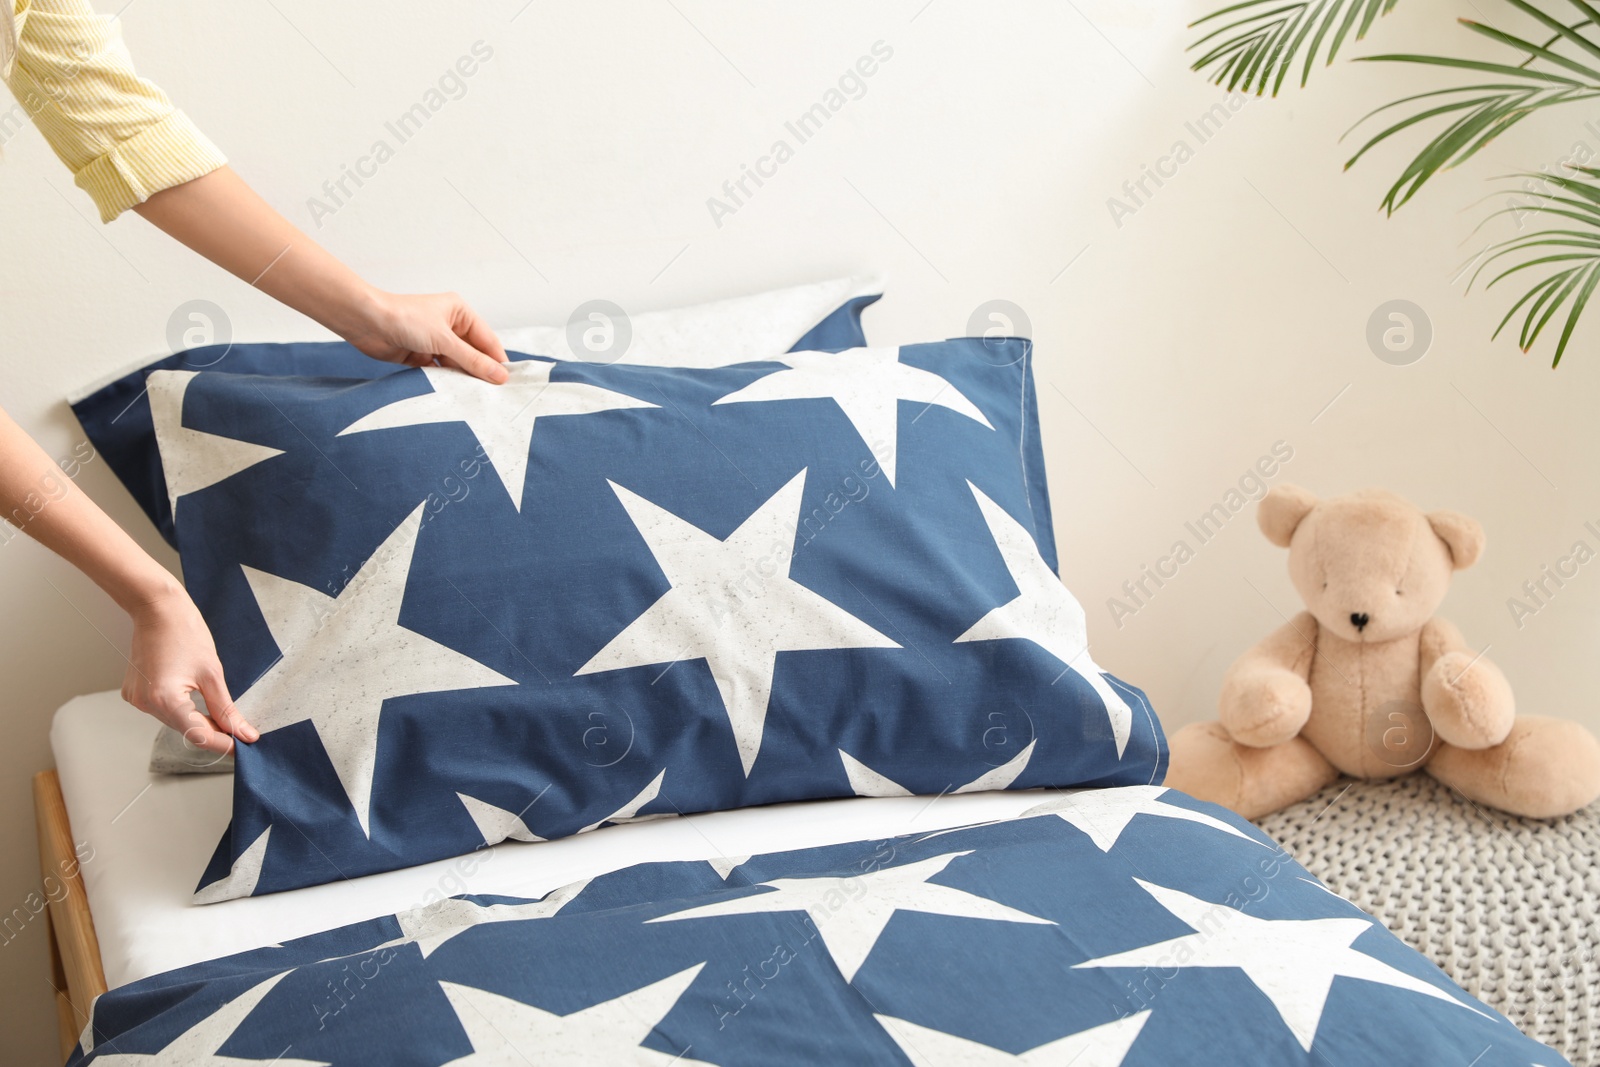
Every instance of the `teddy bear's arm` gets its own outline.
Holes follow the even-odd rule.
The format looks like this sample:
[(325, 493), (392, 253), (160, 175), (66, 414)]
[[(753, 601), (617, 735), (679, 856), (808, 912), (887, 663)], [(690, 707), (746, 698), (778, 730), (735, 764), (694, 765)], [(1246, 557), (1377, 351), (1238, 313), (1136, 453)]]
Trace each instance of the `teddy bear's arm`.
[(1515, 701), (1509, 684), (1498, 667), (1468, 645), (1455, 625), (1436, 617), (1425, 623), (1418, 647), (1422, 705), (1439, 738), (1462, 749), (1482, 749), (1501, 743), (1509, 733), (1515, 714)]
[(1308, 681), (1319, 625), (1309, 612), (1302, 612), (1240, 656), (1225, 674), (1219, 702), (1219, 720), (1236, 742), (1255, 747), (1270, 747), (1292, 739), (1305, 723), (1311, 711), (1311, 692)]

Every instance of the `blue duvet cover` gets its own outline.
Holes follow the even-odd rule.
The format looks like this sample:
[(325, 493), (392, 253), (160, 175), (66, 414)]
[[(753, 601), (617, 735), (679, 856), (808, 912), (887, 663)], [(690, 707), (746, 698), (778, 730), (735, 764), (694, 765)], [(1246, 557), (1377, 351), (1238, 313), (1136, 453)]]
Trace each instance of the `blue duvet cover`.
[(1365, 913), (1324, 887), (1257, 830), (1221, 809), (1154, 785), (1062, 794), (1017, 819), (947, 831), (759, 856), (639, 865), (558, 890), (539, 900), (462, 897), (147, 979), (101, 997), (75, 1065), (242, 1065), (829, 1064), (993, 1065), (1352, 1064), (1555, 1065), (1567, 1062), (1459, 988)]

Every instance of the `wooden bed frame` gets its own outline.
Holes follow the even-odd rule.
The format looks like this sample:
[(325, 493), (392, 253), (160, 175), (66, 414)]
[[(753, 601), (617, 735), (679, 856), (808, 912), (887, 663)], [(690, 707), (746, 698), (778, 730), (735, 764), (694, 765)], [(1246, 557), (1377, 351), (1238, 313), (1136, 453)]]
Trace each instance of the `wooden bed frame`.
[(50, 981), (56, 992), (57, 1022), (63, 1060), (70, 1054), (88, 1020), (94, 999), (107, 989), (99, 945), (57, 772), (53, 770), (37, 773), (33, 782), (41, 870), (49, 901), (46, 920), (50, 944)]

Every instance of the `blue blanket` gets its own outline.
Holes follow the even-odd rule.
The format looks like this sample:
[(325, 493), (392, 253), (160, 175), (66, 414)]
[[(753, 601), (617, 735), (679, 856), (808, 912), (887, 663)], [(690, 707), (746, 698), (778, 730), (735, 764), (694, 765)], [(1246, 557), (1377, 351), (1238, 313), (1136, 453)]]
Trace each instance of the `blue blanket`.
[(1157, 786), (1138, 786), (1064, 794), (1014, 821), (754, 857), (639, 865), (558, 890), (539, 901), (466, 896), (151, 978), (102, 996), (74, 1064), (134, 1065), (493, 1064), (842, 1064), (989, 1065), (1354, 1064), (1555, 1065), (1567, 1062), (1468, 995), (1369, 916), (1322, 886), (1260, 831), (1222, 810)]

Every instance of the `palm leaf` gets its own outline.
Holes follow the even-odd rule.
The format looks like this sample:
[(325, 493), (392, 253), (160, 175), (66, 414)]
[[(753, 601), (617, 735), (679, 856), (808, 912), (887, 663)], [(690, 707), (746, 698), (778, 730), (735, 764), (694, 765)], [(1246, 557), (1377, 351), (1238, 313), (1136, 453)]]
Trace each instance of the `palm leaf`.
[(1377, 17), (1392, 10), (1398, 0), (1241, 0), (1196, 20), (1190, 28), (1212, 27), (1188, 47), (1189, 51), (1201, 50), (1191, 69), (1206, 73), (1214, 83), (1234, 91), (1276, 96), (1291, 70), (1300, 62), (1300, 85), (1305, 86), (1318, 56), (1330, 65), (1353, 31), (1355, 39), (1363, 39)]
[[(1504, 0), (1510, 6), (1551, 32), (1547, 40), (1537, 42), (1474, 20), (1459, 20), (1466, 29), (1506, 50), (1506, 62), (1413, 54), (1392, 54), (1364, 57), (1361, 61), (1423, 65), (1493, 77), (1493, 81), (1469, 84), (1411, 96), (1368, 114), (1356, 127), (1393, 108), (1410, 106), (1413, 112), (1400, 119), (1386, 118), (1387, 125), (1365, 141), (1346, 163), (1347, 169), (1378, 144), (1421, 123), (1445, 118), (1446, 126), (1435, 131), (1386, 192), (1381, 205), (1390, 214), (1410, 200), (1440, 171), (1463, 164), (1505, 131), (1535, 113), (1600, 97), (1600, 13), (1586, 0)], [(1579, 19), (1568, 25), (1550, 11), (1572, 8)]]
[(1566, 315), (1553, 355), (1552, 367), (1558, 366), (1573, 336), (1576, 326), (1600, 282), (1600, 168), (1572, 165), (1568, 174), (1531, 173), (1509, 176), (1542, 182), (1551, 190), (1535, 208), (1502, 208), (1492, 213), (1489, 218), (1513, 212), (1556, 217), (1578, 226), (1553, 226), (1490, 245), (1468, 283), (1469, 290), (1493, 263), (1499, 272), (1485, 284), (1485, 289), (1522, 272), (1547, 267), (1556, 268), (1529, 287), (1506, 313), (1493, 333), (1496, 338), (1519, 313), (1523, 316), (1517, 342), (1524, 352), (1531, 350), (1547, 326), (1566, 308)]

